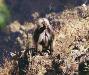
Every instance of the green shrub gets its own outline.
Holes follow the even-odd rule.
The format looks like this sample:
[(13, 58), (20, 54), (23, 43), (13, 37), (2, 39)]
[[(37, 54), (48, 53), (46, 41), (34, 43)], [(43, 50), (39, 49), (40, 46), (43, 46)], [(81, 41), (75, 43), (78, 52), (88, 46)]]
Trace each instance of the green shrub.
[[(1, 2), (0, 5), (0, 29), (1, 29), (6, 26), (10, 18), (10, 11), (8, 7), (5, 3), (0, 1)], [(2, 3), (2, 4), (1, 5), (1, 3)]]

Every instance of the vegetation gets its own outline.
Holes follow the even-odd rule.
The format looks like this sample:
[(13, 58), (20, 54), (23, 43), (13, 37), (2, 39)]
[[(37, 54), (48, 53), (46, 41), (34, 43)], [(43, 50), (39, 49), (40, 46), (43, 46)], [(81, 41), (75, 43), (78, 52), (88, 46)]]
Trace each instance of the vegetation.
[(5, 3), (4, 0), (0, 0), (0, 29), (4, 27), (7, 23), (9, 21), (10, 15), (10, 11), (8, 7)]

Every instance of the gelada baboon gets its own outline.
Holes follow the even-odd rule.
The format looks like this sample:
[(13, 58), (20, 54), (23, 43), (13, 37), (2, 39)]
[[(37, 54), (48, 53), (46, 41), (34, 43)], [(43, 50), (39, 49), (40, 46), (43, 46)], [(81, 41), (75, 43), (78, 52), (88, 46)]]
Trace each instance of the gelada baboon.
[(54, 35), (52, 27), (49, 23), (48, 19), (44, 18), (40, 18), (39, 20), (38, 18), (38, 23), (37, 27), (34, 31), (33, 38), (36, 50), (36, 52), (40, 51), (38, 50), (38, 46), (39, 44), (42, 45), (42, 51), (44, 52), (48, 50), (49, 50), (49, 54), (52, 54), (53, 50), (53, 43)]

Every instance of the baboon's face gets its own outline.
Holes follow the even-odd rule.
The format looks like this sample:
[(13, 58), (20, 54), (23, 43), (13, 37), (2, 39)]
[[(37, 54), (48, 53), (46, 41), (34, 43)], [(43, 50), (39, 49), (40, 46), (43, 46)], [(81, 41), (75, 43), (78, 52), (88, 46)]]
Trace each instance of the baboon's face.
[(40, 18), (38, 21), (38, 26), (39, 24), (40, 28), (44, 26), (45, 26), (47, 29), (48, 25), (50, 25), (49, 21), (45, 18)]
[(47, 29), (48, 25), (45, 21), (44, 21), (43, 20), (42, 25), (45, 26)]

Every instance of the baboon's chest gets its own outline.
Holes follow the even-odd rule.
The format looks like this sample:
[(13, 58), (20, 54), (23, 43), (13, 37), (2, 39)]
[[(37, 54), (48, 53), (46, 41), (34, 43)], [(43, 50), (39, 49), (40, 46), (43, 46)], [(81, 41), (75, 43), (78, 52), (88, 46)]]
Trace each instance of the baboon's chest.
[(40, 43), (41, 41), (44, 45), (48, 45), (48, 44), (51, 39), (51, 36), (49, 32), (46, 30), (44, 30), (43, 33), (40, 34), (38, 42)]

